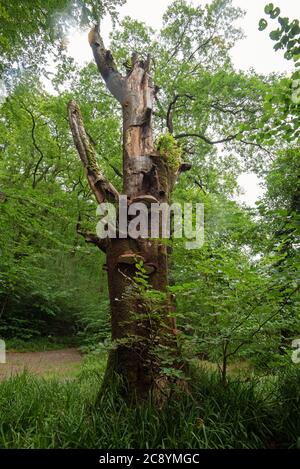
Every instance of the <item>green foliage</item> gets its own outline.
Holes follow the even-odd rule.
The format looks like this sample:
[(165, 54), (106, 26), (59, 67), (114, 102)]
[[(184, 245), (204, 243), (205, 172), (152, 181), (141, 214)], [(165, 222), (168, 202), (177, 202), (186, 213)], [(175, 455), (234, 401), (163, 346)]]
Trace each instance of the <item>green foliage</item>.
[[(183, 328), (187, 341), (198, 352), (220, 362), (225, 352), (230, 354), (241, 344), (237, 354), (252, 360), (267, 354), (270, 344), (266, 338), (272, 333), (270, 361), (278, 354), (282, 321), (289, 317), (289, 330), (297, 334), (296, 310), (285, 304), (285, 315), (276, 314), (272, 328), (267, 320), (273, 311), (278, 312), (284, 297), (281, 287), (282, 274), (271, 281), (274, 259), (269, 259), (269, 248), (263, 239), (271, 229), (268, 211), (261, 208), (259, 222), (249, 210), (239, 208), (231, 199), (237, 188), (237, 177), (243, 170), (251, 168), (265, 173), (271, 165), (256, 144), (274, 147), (274, 95), (278, 95), (278, 104), (287, 91), (288, 81), (234, 72), (227, 52), (241, 35), (231, 24), (242, 13), (227, 2), (219, 0), (204, 8), (195, 8), (183, 2), (173, 2), (165, 16), (160, 41), (156, 40), (153, 30), (140, 22), (126, 18), (112, 36), (112, 48), (119, 63), (127, 58), (129, 50), (137, 50), (142, 56), (150, 51), (153, 57), (155, 81), (164, 89), (158, 96), (158, 111), (155, 122), (156, 130), (165, 127), (166, 110), (174, 97), (174, 90), (180, 95), (172, 112), (173, 135), (168, 132), (158, 137), (157, 147), (172, 169), (177, 169), (183, 155), (193, 163), (192, 176), (184, 174), (174, 193), (174, 201), (205, 202), (206, 221), (205, 246), (190, 257), (179, 240), (175, 242), (171, 274), (177, 299), (179, 326)], [(49, 333), (79, 333), (81, 344), (89, 349), (98, 347), (109, 336), (109, 316), (105, 274), (98, 275), (104, 259), (99, 253), (85, 247), (74, 231), (76, 224), (81, 218), (88, 229), (95, 230), (95, 205), (72, 143), (66, 120), (66, 104), (71, 96), (65, 88), (72, 89), (72, 97), (80, 103), (86, 127), (96, 149), (98, 162), (110, 180), (119, 188), (121, 170), (120, 115), (99, 79), (95, 65), (91, 64), (79, 70), (70, 61), (59, 64), (53, 80), (56, 96), (44, 92), (35, 75), (24, 75), (20, 84), (1, 108), (0, 134), (4, 143), (1, 148), (0, 181), (5, 200), (0, 206), (4, 229), (0, 236), (2, 255), (0, 292), (3, 311), (1, 334), (6, 337), (17, 335), (24, 339)], [(224, 154), (208, 142), (229, 137)], [(146, 298), (157, 303), (152, 312), (155, 317), (159, 311), (159, 298)], [(185, 137), (174, 139), (175, 135), (196, 133), (205, 137)], [(296, 174), (287, 161), (282, 173)], [(285, 186), (287, 195), (296, 181), (296, 176)], [(265, 120), (259, 133), (257, 126), (262, 113)], [(283, 182), (274, 179), (270, 186), (283, 186)], [(261, 262), (253, 262), (253, 256), (261, 256)], [(182, 57), (173, 47), (178, 42)], [(294, 266), (286, 280), (286, 285), (295, 270)], [(283, 127), (281, 139), (289, 133)], [(148, 282), (141, 274), (145, 289)]]
[[(108, 333), (107, 295), (105, 274), (99, 275), (103, 259), (99, 252), (87, 249), (74, 228), (82, 216), (89, 214), (93, 229), (96, 222), (94, 205), (80, 165), (72, 145), (66, 118), (66, 106), (69, 96), (56, 97), (47, 95), (36, 84), (26, 83), (19, 86), (1, 108), (0, 136), (3, 143), (0, 152), (0, 188), (3, 195), (0, 205), (0, 214), (2, 225), (0, 236), (0, 298), (2, 319), (0, 333), (3, 338), (19, 338), (28, 340), (33, 337), (81, 333), (81, 339), (84, 343), (89, 332), (89, 343), (93, 340), (100, 342)], [(113, 118), (109, 121), (104, 118), (105, 126), (114, 125)], [(95, 120), (89, 132), (96, 132), (97, 125)], [(100, 144), (97, 151), (102, 154)], [(110, 132), (108, 139), (113, 138)]]
[(19, 0), (12, 2), (8, 0), (0, 0), (0, 19), (1, 23), (0, 42), (0, 53), (1, 57), (0, 76), (13, 62), (17, 61), (19, 65), (34, 65), (40, 69), (47, 61), (47, 54), (54, 53), (59, 61), (64, 56), (67, 46), (67, 31), (76, 24), (80, 27), (87, 26), (92, 22), (96, 22), (107, 13), (111, 16), (112, 20), (116, 21), (116, 7), (123, 4), (124, 0), (47, 0), (27, 0), (26, 2)]
[(165, 160), (170, 168), (175, 170), (179, 167), (181, 160), (182, 150), (178, 144), (174, 137), (171, 133), (167, 133), (160, 135), (157, 139), (156, 144), (157, 148), (161, 155)]
[[(299, 20), (297, 19), (290, 21), (289, 18), (279, 16), (280, 12), (279, 8), (270, 3), (265, 8), (265, 13), (270, 16), (271, 20), (276, 18), (279, 24), (279, 28), (270, 32), (270, 37), (273, 41), (277, 41), (274, 47), (275, 50), (284, 49), (286, 50), (284, 56), (288, 60), (294, 59), (296, 67), (297, 65), (300, 58), (300, 31)], [(265, 19), (261, 19), (259, 23), (259, 29), (263, 30), (267, 27), (268, 23)]]
[[(300, 28), (298, 19), (290, 20), (289, 18), (278, 16), (280, 12), (279, 8), (275, 8), (273, 4), (268, 4), (265, 9), (265, 13), (273, 19), (277, 18), (279, 24), (278, 28), (270, 32), (270, 38), (276, 42), (274, 46), (274, 50), (285, 50), (284, 57), (288, 60), (293, 59), (295, 66), (295, 70), (292, 74), (291, 78), (284, 78), (265, 96), (264, 112), (260, 119), (258, 127), (260, 130), (256, 140), (260, 143), (273, 144), (279, 136), (284, 142), (294, 145), (299, 145), (300, 130), (299, 129), (299, 84), (300, 72), (298, 69), (300, 65)], [(266, 20), (261, 19), (259, 25), (259, 29), (264, 29), (268, 26)]]
[(76, 340), (76, 337), (70, 336), (65, 336), (57, 337), (48, 335), (48, 337), (39, 337), (35, 339), (25, 340), (14, 338), (6, 340), (6, 350), (10, 352), (35, 352), (53, 350), (58, 350), (70, 347), (78, 346), (78, 340)]

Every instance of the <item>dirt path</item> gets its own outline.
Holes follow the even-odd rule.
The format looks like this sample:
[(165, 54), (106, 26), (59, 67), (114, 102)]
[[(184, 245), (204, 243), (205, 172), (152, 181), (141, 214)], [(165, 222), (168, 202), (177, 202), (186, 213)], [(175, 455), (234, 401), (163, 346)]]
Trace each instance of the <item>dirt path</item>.
[(5, 365), (0, 363), (0, 380), (21, 373), (26, 369), (32, 374), (41, 375), (60, 375), (62, 376), (74, 374), (79, 368), (82, 358), (82, 356), (78, 350), (74, 348), (65, 349), (40, 352), (7, 352)]

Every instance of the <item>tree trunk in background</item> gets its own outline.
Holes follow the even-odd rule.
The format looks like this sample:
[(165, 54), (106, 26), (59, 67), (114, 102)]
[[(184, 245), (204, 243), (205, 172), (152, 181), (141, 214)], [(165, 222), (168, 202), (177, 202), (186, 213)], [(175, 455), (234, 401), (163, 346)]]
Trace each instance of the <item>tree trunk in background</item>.
[[(169, 379), (164, 375), (157, 351), (159, 347), (168, 348), (176, 366), (177, 354), (175, 320), (170, 317), (171, 301), (167, 292), (168, 282), (167, 245), (159, 240), (137, 238), (99, 240), (94, 234), (82, 233), (88, 242), (93, 242), (106, 252), (109, 290), (112, 319), (112, 338), (116, 345), (115, 349), (110, 352), (105, 380), (108, 384), (115, 372), (126, 381), (126, 392), (143, 398), (154, 392), (155, 399), (161, 400), (168, 395)], [(120, 76), (110, 52), (105, 49), (97, 26), (89, 33), (89, 39), (98, 68), (109, 90), (122, 106), (123, 112), (123, 193), (127, 195), (127, 208), (134, 202), (142, 202), (150, 206), (151, 202), (169, 202), (172, 189), (179, 170), (169, 165), (154, 148), (152, 126), (152, 113), (155, 91), (149, 74), (150, 58), (145, 61), (140, 60), (134, 52), (132, 56), (132, 66), (126, 77)], [(104, 177), (97, 166), (96, 156), (85, 132), (78, 106), (73, 101), (69, 105), (69, 114), (70, 124), (76, 146), (83, 164), (86, 169), (89, 182), (98, 202), (111, 199), (118, 205), (119, 194)], [(136, 267), (137, 262), (141, 262), (151, 288), (165, 293), (156, 309), (159, 317), (152, 317), (151, 306), (138, 289), (134, 281), (137, 272)]]

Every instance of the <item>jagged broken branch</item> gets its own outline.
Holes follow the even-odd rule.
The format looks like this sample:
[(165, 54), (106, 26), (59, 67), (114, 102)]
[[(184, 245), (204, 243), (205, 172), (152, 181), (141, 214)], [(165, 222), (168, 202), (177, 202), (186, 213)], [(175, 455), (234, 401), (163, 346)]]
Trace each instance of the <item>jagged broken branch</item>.
[(75, 145), (81, 160), (86, 171), (89, 184), (95, 196), (98, 203), (106, 201), (118, 202), (119, 198), (119, 193), (109, 181), (108, 182), (101, 172), (98, 166), (96, 156), (96, 152), (91, 144), (84, 127), (80, 110), (75, 101), (70, 101), (68, 106), (69, 116), (69, 121)]

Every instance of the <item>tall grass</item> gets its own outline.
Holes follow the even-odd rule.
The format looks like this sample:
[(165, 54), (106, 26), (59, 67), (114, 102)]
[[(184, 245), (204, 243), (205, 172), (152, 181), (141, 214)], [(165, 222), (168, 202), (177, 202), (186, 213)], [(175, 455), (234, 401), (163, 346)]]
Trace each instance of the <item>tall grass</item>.
[(26, 373), (0, 383), (0, 448), (9, 448), (173, 448), (261, 448), (296, 447), (300, 432), (299, 398), (300, 382), (300, 369), (294, 368), (271, 380), (251, 382), (231, 380), (225, 389), (220, 385), (217, 375), (206, 370), (197, 370), (193, 376), (190, 394), (186, 393), (179, 398), (169, 400), (164, 409), (157, 411), (148, 403), (141, 407), (128, 407), (125, 402), (112, 394), (103, 397), (100, 403), (96, 400), (103, 376), (104, 364), (90, 358), (84, 365), (78, 377), (71, 381), (48, 380), (31, 376)]

